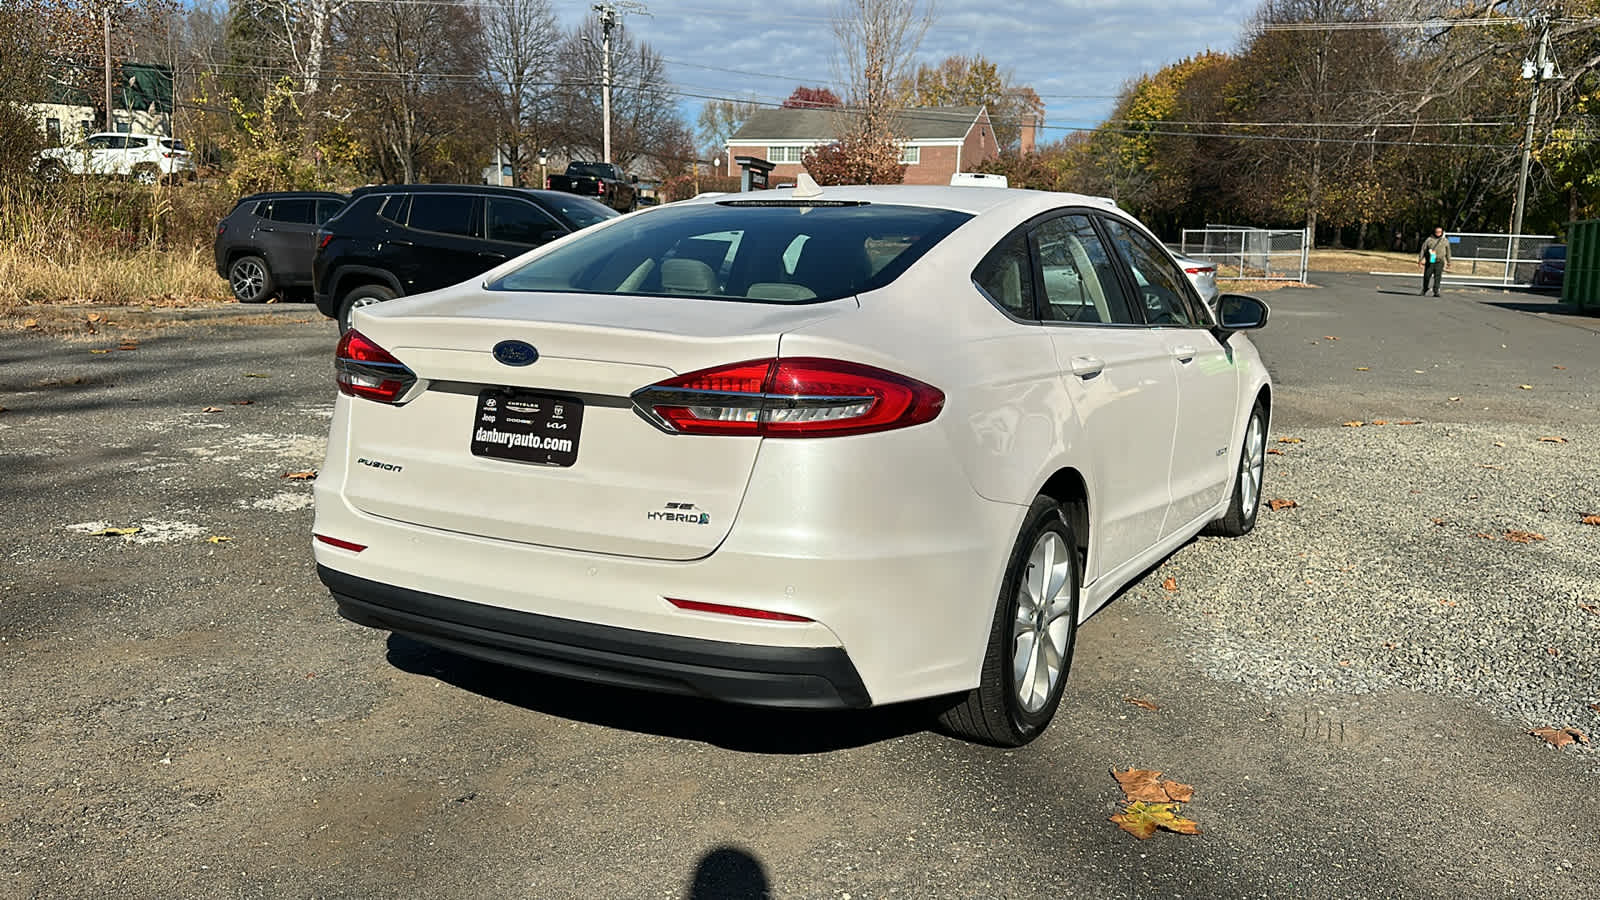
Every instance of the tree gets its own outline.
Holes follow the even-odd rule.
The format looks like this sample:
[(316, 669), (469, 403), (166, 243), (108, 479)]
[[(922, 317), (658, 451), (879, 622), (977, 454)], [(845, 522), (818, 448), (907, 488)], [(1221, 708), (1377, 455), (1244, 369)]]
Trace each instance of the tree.
[[(684, 153), (681, 145), (692, 144), (692, 137), (678, 112), (661, 55), (647, 44), (636, 42), (625, 27), (617, 27), (612, 33), (612, 160), (627, 169), (645, 158), (660, 165), (663, 156), (672, 164), (681, 164), (680, 156), (693, 157), (692, 149)], [(558, 83), (556, 119), (552, 143), (573, 158), (599, 159), (602, 152), (602, 35), (599, 17), (591, 15), (567, 36), (559, 50), (556, 77)]]
[(806, 152), (801, 164), (821, 183), (897, 183), (903, 180), (905, 168), (899, 163), (900, 149), (895, 117), (903, 98), (901, 90), (917, 49), (931, 21), (931, 10), (918, 10), (918, 0), (843, 0), (833, 23), (837, 46), (834, 63), (840, 83), (846, 86), (849, 110), (836, 113), (834, 130), (840, 137), (835, 143)]
[(731, 136), (742, 126), (747, 119), (763, 107), (758, 102), (727, 99), (709, 101), (703, 106), (698, 119), (699, 136), (702, 146), (707, 148), (706, 156), (716, 156), (722, 152)]
[(914, 106), (957, 106), (966, 105), (987, 107), (997, 142), (1003, 150), (1019, 146), (1022, 126), (1042, 122), (1045, 106), (1032, 87), (1016, 84), (1012, 74), (980, 55), (949, 57), (937, 65), (922, 64), (902, 88)]
[(562, 37), (548, 0), (485, 0), (477, 12), (484, 41), (484, 77), (490, 87), (496, 113), (496, 140), (503, 158), (520, 179), (525, 159), (547, 133), (554, 92), (550, 85)]
[(886, 138), (858, 130), (852, 130), (839, 140), (830, 144), (810, 147), (802, 156), (802, 165), (806, 172), (821, 185), (862, 184), (898, 184), (904, 181), (905, 166), (900, 163), (900, 145), (892, 137)]
[(843, 105), (839, 97), (832, 91), (825, 87), (810, 87), (802, 85), (795, 88), (789, 97), (782, 103), (782, 108), (791, 109), (822, 108), (837, 108)]
[(375, 166), (387, 179), (413, 183), (424, 173), (457, 179), (474, 178), (486, 159), (495, 135), (481, 131), (479, 110), (490, 104), (481, 79), (485, 53), (478, 21), (470, 10), (457, 4), (383, 2), (350, 4), (335, 23), (345, 95), (340, 98), (367, 143)]

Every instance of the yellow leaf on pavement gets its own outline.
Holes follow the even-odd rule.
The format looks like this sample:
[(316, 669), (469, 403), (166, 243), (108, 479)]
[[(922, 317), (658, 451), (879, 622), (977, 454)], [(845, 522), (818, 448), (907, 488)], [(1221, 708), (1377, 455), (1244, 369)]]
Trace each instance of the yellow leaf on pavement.
[(1348, 427), (1350, 428), (1361, 427), (1366, 424), (1364, 421), (1353, 420), (1342, 423), (1342, 427)]
[(1600, 515), (1587, 515), (1580, 520), (1582, 524), (1596, 526), (1600, 526)]
[(1158, 829), (1181, 834), (1200, 835), (1198, 822), (1178, 816), (1179, 805), (1174, 803), (1154, 803), (1132, 802), (1118, 815), (1110, 817), (1111, 821), (1127, 832), (1142, 840), (1150, 838)]
[(1519, 389), (1524, 390), (1532, 390), (1534, 386), (1526, 384), (1519, 385)]
[(1178, 582), (1174, 577), (1168, 576), (1162, 583), (1162, 587), (1169, 592), (1174, 592), (1178, 590)]
[(1303, 443), (1303, 439), (1296, 437), (1278, 437), (1278, 443), (1295, 444)]
[(1270, 499), (1268, 503), (1271, 510), (1275, 512), (1284, 509), (1297, 507), (1298, 503), (1294, 500), (1278, 498)]
[(1370, 367), (1356, 367), (1355, 370), (1364, 372), (1366, 371), (1370, 371)]
[(1567, 443), (1569, 442), (1567, 438), (1559, 436), (1544, 436), (1537, 439), (1541, 442), (1558, 443)]
[(281, 478), (289, 480), (306, 481), (314, 480), (318, 474), (316, 470), (308, 470), (282, 474)]
[(217, 544), (233, 541), (232, 537), (212, 535), (206, 538), (206, 541), (210, 543)]
[(211, 406), (203, 408), (202, 412), (210, 413), (221, 412), (223, 411), (221, 407)]
[(1129, 703), (1147, 711), (1158, 711), (1159, 707), (1151, 701), (1139, 698), (1129, 697), (1124, 697), (1125, 702)]

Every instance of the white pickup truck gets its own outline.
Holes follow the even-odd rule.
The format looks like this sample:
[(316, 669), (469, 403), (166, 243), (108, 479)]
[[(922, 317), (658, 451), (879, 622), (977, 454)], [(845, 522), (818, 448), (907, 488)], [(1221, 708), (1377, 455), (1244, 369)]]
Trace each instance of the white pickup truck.
[(107, 132), (94, 134), (71, 146), (46, 149), (39, 154), (39, 174), (46, 180), (59, 180), (70, 175), (89, 175), (115, 177), (128, 177), (142, 184), (152, 184), (162, 179), (193, 178), (195, 171), (193, 159), (180, 139), (148, 134)]

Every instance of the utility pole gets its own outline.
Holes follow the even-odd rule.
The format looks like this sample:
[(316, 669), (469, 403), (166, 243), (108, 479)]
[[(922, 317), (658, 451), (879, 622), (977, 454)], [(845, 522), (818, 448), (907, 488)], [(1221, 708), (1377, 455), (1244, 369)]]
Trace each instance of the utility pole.
[(617, 9), (608, 3), (594, 5), (594, 9), (600, 13), (600, 19), (603, 31), (602, 68), (603, 161), (609, 164), (612, 160), (611, 142), (611, 33), (617, 22)]
[(603, 162), (612, 163), (611, 140), (611, 111), (612, 67), (611, 36), (613, 29), (621, 24), (621, 11), (650, 15), (646, 7), (637, 0), (621, 0), (617, 2), (607, 0), (592, 7), (599, 15), (603, 32), (602, 63)]
[(1522, 78), (1533, 82), (1528, 116), (1522, 148), (1519, 179), (1513, 213), (1511, 245), (1506, 278), (1511, 279), (1510, 268), (1519, 257), (1518, 246), (1522, 230), (1533, 140), (1540, 92), (1543, 81), (1556, 78), (1553, 62), (1549, 58), (1548, 52), (1551, 26), (1549, 18), (1541, 15), (1536, 20), (1540, 30), (1535, 59), (1523, 61)]
[(107, 132), (115, 131), (112, 107), (112, 67), (110, 25), (110, 6), (103, 7), (104, 53), (104, 83), (105, 105), (105, 128)]

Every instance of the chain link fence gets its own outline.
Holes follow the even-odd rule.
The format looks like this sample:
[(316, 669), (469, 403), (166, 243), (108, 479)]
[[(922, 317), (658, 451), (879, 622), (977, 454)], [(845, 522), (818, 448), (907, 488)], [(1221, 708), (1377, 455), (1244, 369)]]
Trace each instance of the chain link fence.
[(1210, 262), (1217, 265), (1217, 280), (1295, 281), (1306, 282), (1310, 245), (1307, 229), (1269, 229), (1244, 226), (1208, 225), (1202, 229), (1182, 229), (1180, 251), (1183, 256)]

